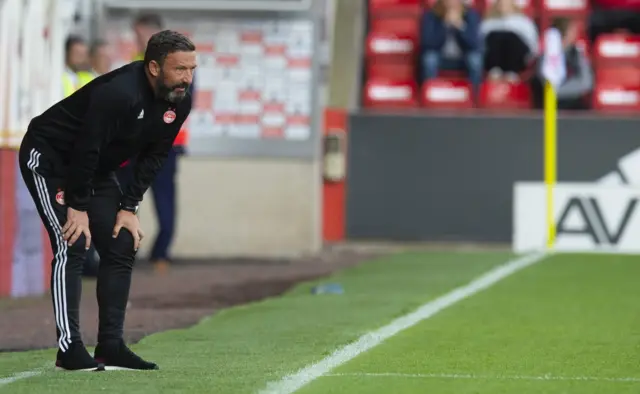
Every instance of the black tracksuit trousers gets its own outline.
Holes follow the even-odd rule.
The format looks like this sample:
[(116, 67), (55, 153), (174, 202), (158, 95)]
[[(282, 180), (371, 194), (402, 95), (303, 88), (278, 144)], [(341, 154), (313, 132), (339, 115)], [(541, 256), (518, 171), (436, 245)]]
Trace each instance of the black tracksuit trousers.
[[(63, 197), (65, 176), (61, 172), (60, 160), (48, 151), (48, 156), (42, 153), (47, 148), (32, 143), (25, 138), (20, 149), (19, 158), (21, 173), (49, 235), (54, 257), (52, 263), (51, 289), (58, 344), (59, 348), (65, 353), (71, 343), (81, 341), (79, 326), (79, 308), (81, 296), (83, 266), (87, 253), (85, 249), (85, 238), (83, 234), (72, 246), (68, 246), (62, 237), (62, 232), (67, 216), (67, 207), (64, 203)], [(122, 338), (126, 307), (130, 288), (132, 271), (135, 255), (133, 238), (128, 230), (122, 229), (116, 238), (112, 237), (122, 192), (114, 174), (93, 180), (93, 191), (88, 212), (92, 239), (101, 258), (97, 281), (97, 297), (99, 308), (99, 323), (98, 342)]]

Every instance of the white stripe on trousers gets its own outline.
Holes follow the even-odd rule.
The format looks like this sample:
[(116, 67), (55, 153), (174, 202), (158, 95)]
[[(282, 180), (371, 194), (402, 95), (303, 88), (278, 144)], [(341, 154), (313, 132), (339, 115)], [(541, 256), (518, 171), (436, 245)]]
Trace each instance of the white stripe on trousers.
[(47, 189), (45, 180), (37, 171), (41, 154), (33, 148), (30, 153), (30, 159), (27, 166), (32, 172), (41, 206), (48, 221), (55, 234), (57, 251), (54, 257), (54, 265), (52, 273), (52, 287), (54, 307), (54, 313), (57, 326), (60, 332), (60, 337), (58, 341), (59, 347), (64, 353), (68, 348), (71, 343), (71, 335), (67, 309), (66, 280), (67, 244), (62, 235), (62, 228), (53, 208), (51, 203), (51, 199)]

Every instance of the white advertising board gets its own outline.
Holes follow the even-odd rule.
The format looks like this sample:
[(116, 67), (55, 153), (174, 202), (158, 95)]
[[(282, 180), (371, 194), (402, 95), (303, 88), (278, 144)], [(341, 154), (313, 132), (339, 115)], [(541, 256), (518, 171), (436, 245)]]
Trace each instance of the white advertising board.
[[(637, 203), (640, 198), (640, 187), (591, 183), (559, 183), (555, 186), (553, 207), (556, 229), (556, 237), (554, 250), (570, 252), (603, 252), (640, 253), (640, 210)], [(546, 250), (547, 231), (546, 214), (546, 185), (541, 182), (517, 182), (514, 186), (513, 237), (513, 248), (516, 253)]]

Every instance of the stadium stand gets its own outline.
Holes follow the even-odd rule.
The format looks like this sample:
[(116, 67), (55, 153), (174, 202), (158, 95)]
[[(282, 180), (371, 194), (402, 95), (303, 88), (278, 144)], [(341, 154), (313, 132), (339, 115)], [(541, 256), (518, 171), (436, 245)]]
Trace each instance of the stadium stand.
[[(440, 72), (437, 78), (425, 81), (420, 87), (420, 21), (424, 12), (434, 5), (437, 0), (369, 0), (368, 29), (366, 39), (363, 102), (363, 107), (381, 109), (387, 108), (464, 109), (524, 110), (532, 108), (531, 90), (528, 81), (534, 70), (528, 69), (520, 75), (519, 81), (492, 81), (485, 77), (476, 100), (472, 93), (472, 89), (464, 73), (453, 71)], [(517, 0), (516, 3), (525, 14), (533, 18), (539, 31), (541, 52), (543, 32), (552, 25), (554, 18), (563, 17), (574, 21), (579, 33), (576, 46), (589, 60), (595, 76), (593, 94), (585, 98), (594, 111), (607, 112), (632, 111), (640, 109), (640, 36), (625, 32), (601, 33), (593, 43), (588, 41), (587, 24), (591, 10), (589, 0)], [(495, 0), (476, 0), (466, 3), (484, 15)]]
[(626, 34), (614, 34), (601, 34), (596, 41), (593, 59), (596, 66), (596, 87), (593, 98), (593, 107), (597, 110), (614, 112), (623, 111), (632, 111), (640, 109), (640, 37)]

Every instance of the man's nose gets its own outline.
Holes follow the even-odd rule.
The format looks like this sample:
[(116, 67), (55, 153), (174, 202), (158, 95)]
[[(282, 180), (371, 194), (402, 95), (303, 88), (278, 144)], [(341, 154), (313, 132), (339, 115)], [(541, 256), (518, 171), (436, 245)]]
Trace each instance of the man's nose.
[(192, 70), (188, 70), (185, 74), (183, 78), (183, 83), (191, 84), (193, 80), (193, 72)]

